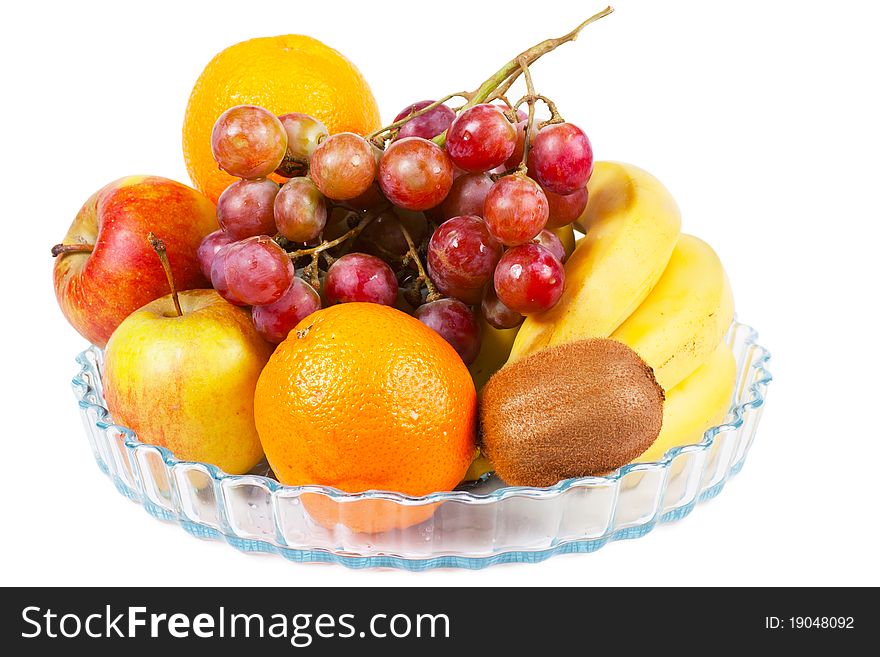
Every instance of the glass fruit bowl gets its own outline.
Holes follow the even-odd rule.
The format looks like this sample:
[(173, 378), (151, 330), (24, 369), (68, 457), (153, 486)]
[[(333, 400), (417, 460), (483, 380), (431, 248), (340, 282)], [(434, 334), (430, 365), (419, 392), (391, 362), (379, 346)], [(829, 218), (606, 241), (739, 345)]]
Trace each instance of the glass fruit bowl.
[[(701, 443), (671, 448), (660, 461), (626, 465), (607, 475), (569, 479), (547, 488), (511, 487), (491, 475), (458, 490), (418, 497), (380, 491), (352, 494), (321, 486), (285, 486), (268, 477), (265, 465), (246, 475), (229, 475), (209, 464), (179, 460), (164, 448), (141, 443), (130, 429), (114, 423), (105, 406), (101, 380), (102, 352), (93, 346), (76, 357), (81, 369), (72, 382), (92, 451), (100, 469), (111, 478), (119, 491), (158, 519), (177, 523), (198, 538), (223, 539), (241, 551), (277, 553), (295, 562), (336, 562), (352, 568), (388, 567), (418, 570), (441, 567), (479, 568), (505, 562), (538, 562), (556, 554), (593, 551), (614, 540), (642, 537), (659, 523), (677, 520), (689, 514), (697, 503), (713, 498), (743, 465), (762, 412), (771, 375), (766, 368), (770, 353), (756, 343), (757, 333), (748, 326), (735, 322), (726, 335), (737, 360), (737, 381), (726, 422), (706, 431)], [(312, 520), (307, 511), (308, 496), (319, 496), (322, 504), (382, 505), (384, 513), (412, 513), (411, 507), (435, 506), (434, 514), (420, 525), (373, 534), (357, 534), (341, 524), (329, 529)]]

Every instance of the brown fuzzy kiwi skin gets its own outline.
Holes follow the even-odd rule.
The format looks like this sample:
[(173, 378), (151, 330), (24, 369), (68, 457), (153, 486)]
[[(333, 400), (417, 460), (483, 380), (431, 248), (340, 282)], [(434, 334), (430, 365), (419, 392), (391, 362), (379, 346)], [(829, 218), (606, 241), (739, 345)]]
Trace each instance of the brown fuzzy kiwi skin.
[(483, 445), (499, 476), (510, 485), (546, 487), (565, 479), (606, 473), (630, 462), (650, 447), (662, 427), (664, 393), (651, 368), (628, 346), (610, 339), (594, 338), (542, 350), (503, 368), (493, 375), (483, 389), (480, 410)]

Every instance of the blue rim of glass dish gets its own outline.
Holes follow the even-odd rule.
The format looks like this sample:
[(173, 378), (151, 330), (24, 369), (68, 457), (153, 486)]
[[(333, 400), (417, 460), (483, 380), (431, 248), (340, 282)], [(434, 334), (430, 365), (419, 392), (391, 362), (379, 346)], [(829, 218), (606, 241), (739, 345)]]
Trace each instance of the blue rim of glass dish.
[[(756, 371), (743, 396), (746, 400), (730, 409), (727, 422), (707, 429), (699, 443), (671, 447), (659, 460), (627, 464), (607, 475), (570, 478), (548, 487), (505, 486), (487, 493), (475, 493), (464, 490), (434, 493), (417, 497), (389, 491), (368, 491), (361, 493), (349, 493), (330, 487), (317, 485), (287, 486), (272, 478), (256, 474), (231, 475), (210, 464), (178, 459), (166, 447), (140, 442), (132, 430), (113, 422), (106, 407), (98, 403), (102, 396), (89, 381), (91, 376), (101, 376), (89, 354), (101, 353), (94, 345), (77, 355), (76, 360), (80, 368), (72, 383), (81, 411), (93, 411), (97, 418), (95, 425), (102, 430), (112, 429), (125, 436), (124, 444), (130, 458), (133, 450), (145, 445), (159, 452), (167, 468), (192, 464), (205, 468), (215, 483), (226, 481), (257, 482), (271, 492), (286, 491), (321, 493), (335, 500), (382, 499), (405, 505), (452, 501), (482, 503), (518, 496), (544, 499), (560, 495), (575, 486), (613, 483), (632, 472), (654, 471), (668, 467), (675, 457), (683, 453), (709, 450), (721, 431), (736, 431), (742, 426), (748, 413), (757, 411), (764, 405), (767, 387), (773, 378), (767, 367), (770, 357), (769, 351), (757, 344), (758, 334), (753, 328), (735, 321), (729, 331), (739, 328), (747, 331), (743, 346), (757, 351), (749, 368)], [(200, 538), (223, 539), (241, 551), (275, 553), (295, 562), (331, 562), (354, 568), (392, 568), (418, 571), (435, 568), (479, 569), (501, 563), (536, 563), (558, 554), (592, 552), (613, 541), (640, 537), (651, 531), (656, 524), (674, 521), (687, 516), (697, 503), (711, 499), (719, 493), (729, 478), (738, 473), (744, 463), (746, 454), (712, 487), (699, 493), (691, 502), (639, 526), (623, 528), (603, 537), (564, 542), (548, 548), (530, 551), (509, 551), (487, 556), (443, 555), (425, 558), (413, 558), (391, 555), (354, 556), (350, 554), (338, 554), (326, 549), (287, 548), (262, 541), (224, 534), (216, 529), (172, 514), (154, 505), (140, 492), (133, 490), (112, 473), (96, 454), (99, 468), (114, 479), (117, 489), (132, 501), (141, 503), (150, 514), (162, 520), (177, 522), (190, 533)]]

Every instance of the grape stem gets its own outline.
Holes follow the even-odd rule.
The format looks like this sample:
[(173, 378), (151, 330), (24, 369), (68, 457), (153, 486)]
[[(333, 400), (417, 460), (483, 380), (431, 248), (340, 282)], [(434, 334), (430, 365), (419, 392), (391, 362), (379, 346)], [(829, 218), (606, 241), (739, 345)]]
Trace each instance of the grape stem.
[[(471, 92), (467, 104), (461, 109), (466, 109), (478, 104), (493, 100), (505, 94), (522, 72), (523, 66), (528, 67), (544, 55), (554, 50), (564, 43), (576, 40), (581, 31), (588, 25), (610, 14), (615, 10), (609, 5), (603, 10), (588, 18), (570, 32), (560, 37), (546, 40), (524, 51), (501, 67), (498, 71), (482, 83), (475, 91)], [(446, 136), (445, 132), (432, 140), (440, 146), (445, 144)]]
[(514, 104), (514, 109), (519, 108), (522, 104), (527, 103), (531, 105), (538, 100), (542, 101), (547, 107), (551, 114), (549, 119), (540, 123), (537, 128), (541, 129), (552, 124), (564, 123), (565, 121), (558, 109), (554, 101), (543, 95), (529, 93)]
[(515, 114), (516, 110), (524, 103), (528, 103), (529, 109), (528, 117), (524, 132), (524, 139), (523, 156), (519, 165), (515, 167), (496, 174), (490, 174), (490, 178), (495, 181), (506, 176), (519, 173), (524, 175), (527, 171), (528, 158), (531, 148), (531, 135), (534, 119), (534, 105), (539, 100), (545, 103), (551, 113), (551, 118), (538, 124), (539, 130), (551, 124), (560, 123), (564, 121), (555, 103), (547, 97), (535, 93), (531, 73), (527, 66), (524, 66), (523, 72), (527, 87), (527, 94), (511, 107), (510, 112)]
[(51, 250), (52, 257), (55, 258), (61, 255), (71, 253), (89, 253), (93, 251), (93, 245), (84, 243), (76, 243), (72, 244), (58, 244), (53, 246)]
[[(528, 116), (526, 125), (524, 127), (524, 132), (523, 153), (521, 162), (518, 169), (523, 173), (527, 173), (527, 164), (531, 146), (531, 135), (535, 109), (536, 95), (530, 70), (523, 60), (520, 61), (521, 68), (527, 87)], [(519, 106), (519, 102), (512, 108), (515, 113)]]
[(158, 256), (167, 278), (171, 290), (171, 294), (175, 309), (178, 317), (182, 316), (183, 314), (179, 301), (178, 294), (171, 267), (167, 254), (167, 250), (164, 241), (158, 238), (150, 231), (147, 236), (147, 240)]
[(402, 222), (398, 223), (408, 245), (408, 258), (414, 262), (418, 271), (418, 276), (417, 280), (422, 282), (426, 286), (428, 293), (426, 301), (431, 302), (443, 298), (443, 295), (438, 292), (433, 282), (427, 273), (422, 263), (415, 245), (409, 232)]
[(502, 178), (522, 172), (518, 164), (516, 167), (497, 173), (490, 173), (489, 176), (492, 181), (496, 182)]
[[(562, 44), (576, 40), (580, 32), (589, 24), (612, 13), (614, 8), (610, 6), (587, 19), (566, 35), (552, 39), (548, 39), (524, 51), (505, 65), (472, 92), (458, 92), (449, 94), (417, 111), (411, 112), (406, 116), (367, 135), (365, 139), (380, 147), (384, 146), (384, 142), (390, 137), (392, 133), (413, 119), (425, 114), (453, 98), (460, 97), (467, 101), (464, 105), (453, 110), (457, 113), (481, 103), (497, 99), (501, 99), (510, 105), (504, 96), (522, 72), (543, 55), (554, 50)], [(440, 146), (445, 145), (445, 132), (432, 140)]]
[[(303, 279), (307, 280), (311, 286), (317, 290), (320, 289), (319, 266), (319, 262), (322, 252), (315, 252), (311, 254), (311, 262), (304, 268), (303, 275)], [(319, 243), (323, 243), (323, 231), (319, 236)]]
[(495, 100), (502, 100), (508, 107), (512, 107), (511, 103), (507, 100), (506, 95), (518, 77), (518, 72), (517, 75), (512, 75), (505, 81), (493, 92), (490, 95), (486, 100), (487, 103)]
[[(410, 112), (409, 114), (401, 119), (379, 129), (369, 134), (364, 139), (376, 143), (377, 137), (386, 133), (391, 133), (404, 125), (413, 119), (425, 114), (453, 98), (460, 97), (469, 102), (471, 96), (470, 92), (458, 92), (449, 94), (417, 111)], [(381, 147), (384, 143), (385, 137), (376, 145)]]
[(524, 76), (527, 87), (527, 95), (513, 106), (502, 96), (509, 108), (508, 117), (512, 122), (518, 122), (517, 109), (525, 102), (529, 103), (528, 117), (524, 126), (523, 147), (523, 153), (521, 161), (517, 166), (495, 174), (490, 174), (490, 178), (494, 181), (509, 175), (516, 174), (526, 175), (527, 169), (528, 157), (531, 147), (531, 135), (534, 118), (534, 106), (539, 97), (535, 92), (531, 73), (524, 60), (520, 60), (521, 71)]
[(313, 288), (320, 289), (319, 266), (319, 261), (321, 253), (316, 252), (311, 255), (311, 261), (304, 271), (304, 278), (308, 275), (308, 281)]
[(286, 153), (281, 164), (276, 171), (282, 173), (285, 178), (290, 178), (308, 175), (309, 163), (306, 159), (293, 157)]
[(357, 225), (339, 237), (333, 240), (321, 243), (313, 247), (292, 251), (288, 253), (289, 257), (293, 260), (308, 255), (319, 254), (329, 249), (355, 238), (365, 229), (368, 224), (380, 214), (392, 206), (387, 203), (367, 213), (361, 218)]

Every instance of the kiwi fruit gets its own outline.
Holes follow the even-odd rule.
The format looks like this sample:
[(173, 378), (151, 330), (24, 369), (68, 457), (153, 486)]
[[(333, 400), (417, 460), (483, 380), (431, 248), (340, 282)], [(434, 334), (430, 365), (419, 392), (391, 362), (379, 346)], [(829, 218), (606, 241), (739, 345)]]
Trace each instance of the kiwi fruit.
[(660, 432), (663, 415), (664, 392), (656, 380), (652, 369), (628, 346), (610, 339), (596, 338), (547, 348), (506, 366), (493, 375), (483, 389), (480, 410), (483, 446), (497, 473), (507, 484), (544, 487), (569, 478), (606, 473), (630, 462), (650, 447)]

